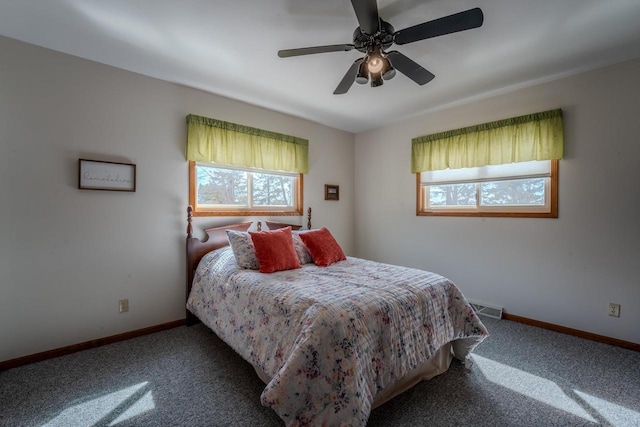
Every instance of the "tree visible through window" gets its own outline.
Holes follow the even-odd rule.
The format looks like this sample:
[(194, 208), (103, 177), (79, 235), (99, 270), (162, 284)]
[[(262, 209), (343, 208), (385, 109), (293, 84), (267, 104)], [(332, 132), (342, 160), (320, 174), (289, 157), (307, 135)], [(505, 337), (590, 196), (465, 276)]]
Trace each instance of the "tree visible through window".
[(480, 205), (485, 206), (543, 206), (545, 203), (545, 178), (531, 178), (529, 179), (523, 179), (503, 181), (486, 182), (481, 184), (480, 193)]
[(239, 171), (207, 167), (197, 166), (197, 199), (199, 205), (246, 205), (248, 200), (248, 186), (247, 173), (243, 171)]

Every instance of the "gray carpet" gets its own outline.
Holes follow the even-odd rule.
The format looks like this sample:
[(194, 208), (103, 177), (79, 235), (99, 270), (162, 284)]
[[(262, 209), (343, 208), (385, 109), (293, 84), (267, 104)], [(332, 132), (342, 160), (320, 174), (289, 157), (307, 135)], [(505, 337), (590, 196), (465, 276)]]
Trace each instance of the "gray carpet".
[[(182, 327), (6, 371), (0, 373), (0, 426), (283, 426), (273, 411), (260, 405), (259, 397), (264, 386), (250, 366), (203, 325)], [(509, 321), (482, 318), (491, 334), (474, 352), (474, 365), (469, 369), (454, 361), (449, 371), (431, 381), (422, 383), (372, 412), (368, 426), (640, 426), (640, 353), (589, 341)]]

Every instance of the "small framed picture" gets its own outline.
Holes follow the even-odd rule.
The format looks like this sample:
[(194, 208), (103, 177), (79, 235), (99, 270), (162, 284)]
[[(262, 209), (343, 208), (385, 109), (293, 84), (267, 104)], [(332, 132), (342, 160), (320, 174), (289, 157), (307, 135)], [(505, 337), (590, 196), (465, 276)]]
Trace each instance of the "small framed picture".
[(329, 185), (325, 184), (325, 200), (339, 200), (339, 186), (337, 185)]
[(136, 165), (134, 164), (98, 161), (83, 159), (79, 159), (79, 181), (78, 188), (83, 189), (136, 192)]

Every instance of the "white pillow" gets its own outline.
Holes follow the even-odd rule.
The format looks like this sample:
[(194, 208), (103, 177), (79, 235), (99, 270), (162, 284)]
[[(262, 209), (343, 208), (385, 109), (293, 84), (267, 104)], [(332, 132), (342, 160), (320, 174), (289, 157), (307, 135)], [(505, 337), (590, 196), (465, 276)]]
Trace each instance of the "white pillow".
[(226, 230), (226, 231), (234, 256), (239, 267), (247, 269), (259, 270), (259, 263), (253, 242), (249, 233), (230, 230)]

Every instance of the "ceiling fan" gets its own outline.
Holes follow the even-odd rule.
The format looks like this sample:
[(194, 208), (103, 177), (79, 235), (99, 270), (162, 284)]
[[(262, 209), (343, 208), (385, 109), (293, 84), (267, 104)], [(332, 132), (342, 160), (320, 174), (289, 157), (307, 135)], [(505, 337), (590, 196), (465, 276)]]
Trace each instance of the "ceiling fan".
[(397, 69), (419, 85), (424, 85), (436, 76), (398, 51), (385, 51), (393, 44), (401, 45), (479, 27), (483, 24), (484, 17), (481, 8), (475, 8), (406, 28), (396, 32), (393, 26), (379, 17), (376, 0), (351, 0), (359, 25), (353, 33), (353, 43), (280, 50), (277, 55), (282, 58), (320, 53), (356, 50), (365, 53), (365, 57), (355, 60), (335, 90), (333, 94), (345, 94), (355, 81), (362, 85), (370, 81), (373, 88), (382, 85), (384, 80), (388, 80), (394, 77)]

